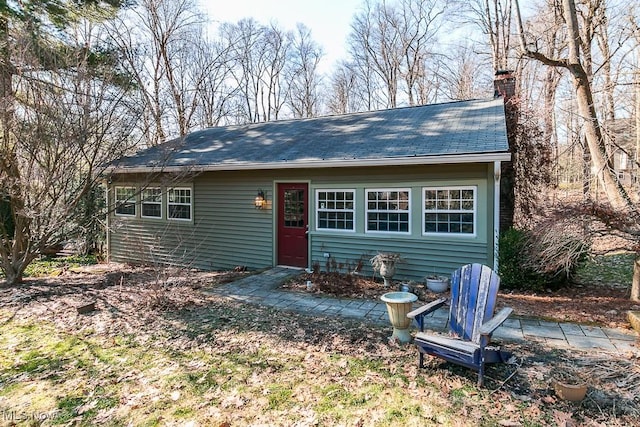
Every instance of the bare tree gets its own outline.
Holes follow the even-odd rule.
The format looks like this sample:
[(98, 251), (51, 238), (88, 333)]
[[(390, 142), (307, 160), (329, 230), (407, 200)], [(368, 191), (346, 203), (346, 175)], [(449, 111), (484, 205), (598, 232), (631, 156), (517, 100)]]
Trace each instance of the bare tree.
[(337, 66), (330, 78), (330, 95), (327, 107), (330, 113), (335, 114), (344, 114), (359, 111), (365, 109), (363, 99), (358, 90), (358, 77), (352, 64), (342, 61)]
[[(523, 104), (527, 104), (529, 110), (538, 112), (539, 119), (542, 123), (543, 137), (552, 150), (552, 155), (555, 160), (559, 158), (559, 151), (557, 133), (557, 119), (556, 106), (558, 89), (562, 80), (564, 69), (556, 67), (548, 67), (538, 61), (531, 61), (527, 63), (517, 62), (521, 72), (519, 76), (520, 86), (522, 95), (520, 99)], [(561, 13), (551, 4), (552, 0), (547, 0), (545, 6), (537, 10), (529, 25), (541, 29), (536, 35), (538, 49), (547, 56), (554, 57), (561, 55), (566, 46), (565, 32), (563, 28), (564, 20)], [(556, 178), (559, 173), (558, 160), (554, 163)]]
[(636, 42), (635, 50), (636, 52), (636, 59), (635, 57), (636, 64), (634, 72), (634, 83), (635, 89), (634, 93), (635, 97), (635, 101), (633, 110), (635, 118), (635, 139), (636, 143), (635, 146), (636, 150), (635, 157), (636, 163), (640, 166), (640, 25), (632, 14), (629, 17), (631, 27), (631, 31)]
[[(627, 237), (637, 240), (640, 232), (637, 228), (639, 215), (637, 206), (621, 184), (608, 156), (607, 145), (601, 127), (592, 88), (594, 72), (592, 68), (593, 62), (593, 54), (590, 43), (584, 57), (584, 49), (595, 30), (595, 23), (585, 22), (585, 17), (600, 22), (606, 22), (605, 18), (597, 15), (596, 10), (605, 4), (597, 1), (583, 3), (580, 15), (575, 0), (562, 0), (562, 7), (561, 11), (567, 34), (567, 48), (565, 57), (550, 57), (528, 42), (524, 31), (517, 1), (516, 6), (518, 17), (519, 38), (523, 54), (548, 66), (566, 70), (571, 77), (575, 93), (575, 98), (584, 131), (584, 138), (589, 155), (593, 171), (607, 198), (610, 208), (598, 206), (588, 206), (587, 213), (606, 225), (610, 232), (615, 235), (617, 231), (622, 231)], [(640, 300), (640, 258), (636, 258), (634, 265), (634, 278), (632, 288), (631, 299)], [(604, 57), (602, 61), (610, 61), (612, 57)], [(599, 42), (604, 43), (606, 39), (602, 37)], [(600, 49), (606, 54), (609, 49)], [(579, 16), (583, 18), (581, 22)]]
[[(443, 83), (442, 91), (445, 93), (447, 98), (454, 100), (465, 100), (486, 97), (488, 93), (488, 88), (491, 88), (491, 80), (493, 76), (489, 72), (485, 64), (469, 45), (461, 45), (454, 49), (452, 53), (438, 60), (439, 68), (437, 71), (439, 81)], [(433, 86), (438, 84), (434, 82)]]
[(350, 46), (353, 53), (358, 53), (367, 57), (367, 63), (371, 64), (373, 70), (384, 84), (387, 101), (387, 107), (393, 108), (397, 106), (398, 87), (401, 76), (401, 65), (404, 58), (404, 48), (401, 33), (401, 24), (402, 18), (398, 10), (382, 2), (372, 4), (367, 0), (364, 11), (356, 15), (352, 24), (352, 31), (350, 37)]
[(435, 55), (428, 47), (437, 45), (437, 35), (443, 24), (442, 18), (447, 8), (447, 2), (443, 3), (436, 0), (423, 1), (409, 0), (402, 0), (400, 6), (402, 18), (401, 22), (400, 35), (402, 42), (404, 59), (402, 75), (405, 82), (405, 88), (410, 106), (416, 105), (416, 86), (425, 81), (427, 69), (426, 62)]
[[(635, 160), (636, 164), (635, 171), (639, 170), (640, 162), (640, 27), (634, 15), (630, 14), (629, 18), (631, 26), (631, 31), (636, 43), (635, 47), (636, 53), (636, 68), (634, 74), (634, 83), (635, 89), (634, 93), (635, 97), (634, 111), (635, 119)], [(634, 264), (634, 272), (632, 281), (631, 300), (640, 301), (640, 257), (636, 257)]]
[(319, 88), (320, 90), (320, 76), (318, 70), (319, 63), (323, 55), (322, 48), (312, 39), (310, 30), (302, 24), (298, 24), (297, 29), (292, 41), (288, 63), (286, 69), (286, 79), (289, 83), (288, 92), (288, 104), (292, 111), (295, 118), (309, 117), (313, 117), (317, 115), (320, 107)]
[(238, 89), (231, 84), (230, 52), (232, 47), (221, 40), (210, 40), (204, 42), (202, 48), (195, 51), (192, 65), (194, 69), (202, 70), (203, 81), (196, 94), (198, 111), (195, 125), (201, 128), (211, 127), (229, 123), (233, 98), (237, 95)]
[(362, 99), (362, 105), (358, 110), (373, 110), (388, 107), (388, 98), (385, 94), (384, 85), (380, 80), (375, 70), (375, 66), (371, 57), (365, 51), (355, 48), (350, 48), (350, 52), (351, 60), (344, 64), (349, 67), (349, 71), (355, 78), (353, 87), (357, 90)]
[(0, 35), (5, 43), (3, 68), (10, 64), (10, 68), (4, 70), (3, 103), (8, 107), (3, 118), (2, 144), (0, 150), (0, 190), (11, 211), (12, 230), (0, 223), (0, 266), (9, 285), (21, 282), (25, 267), (47, 248), (74, 234), (83, 226), (73, 215), (87, 193), (97, 186), (102, 165), (126, 152), (133, 143), (128, 136), (130, 127), (136, 119), (127, 102), (125, 76), (117, 74), (118, 57), (111, 50), (104, 48), (99, 58), (95, 55), (98, 44), (105, 37), (98, 32), (100, 26), (91, 22), (108, 17), (106, 8), (93, 9), (89, 16), (86, 9), (74, 3), (65, 5), (70, 18), (56, 32), (39, 34), (51, 43), (47, 52), (33, 37), (39, 16), (23, 14), (24, 20), (3, 14)]
[(463, 12), (472, 16), (471, 21), (485, 34), (488, 41), (494, 71), (512, 69), (513, 65), (512, 62), (513, 58), (512, 54), (513, 48), (511, 40), (513, 15), (512, 12), (512, 0), (474, 0), (460, 2)]
[[(143, 0), (128, 13), (120, 17), (119, 21), (111, 29), (111, 37), (124, 52), (128, 71), (135, 78), (143, 104), (146, 108), (147, 125), (142, 131), (149, 146), (164, 142), (170, 136), (184, 136), (195, 127), (195, 116), (199, 99), (198, 94), (211, 71), (212, 66), (197, 60), (203, 58), (207, 48), (204, 42), (203, 21), (193, 0)], [(215, 62), (216, 57), (210, 59)]]
[(292, 35), (288, 32), (286, 32), (273, 23), (263, 31), (262, 47), (263, 51), (263, 66), (261, 67), (264, 71), (260, 76), (262, 86), (260, 89), (260, 99), (262, 107), (262, 121), (277, 120), (284, 104), (289, 82), (284, 77), (284, 71), (289, 55), (290, 44)]
[(438, 53), (431, 49), (437, 45), (437, 33), (444, 21), (450, 3), (438, 0), (401, 0), (396, 3), (381, 1), (374, 3), (367, 1), (363, 10), (354, 16), (349, 37), (350, 52), (353, 64), (357, 66), (354, 70), (360, 73), (359, 79), (369, 85), (370, 99), (374, 101), (379, 97), (383, 99), (383, 105), (372, 105), (377, 108), (381, 107), (393, 108), (403, 103), (410, 105), (424, 103), (426, 87), (435, 75), (428, 76), (430, 68), (429, 64)]
[(221, 30), (224, 38), (231, 48), (231, 74), (237, 85), (239, 99), (236, 103), (238, 110), (236, 114), (239, 121), (244, 122), (259, 122), (277, 119), (284, 104), (287, 84), (285, 80), (283, 71), (286, 63), (289, 48), (290, 34), (282, 30), (274, 24), (270, 26), (263, 26), (253, 19), (244, 19), (235, 24), (227, 23), (222, 25)]
[(516, 9), (518, 16), (519, 35), (522, 53), (549, 66), (565, 68), (572, 77), (579, 111), (584, 121), (585, 136), (595, 172), (610, 203), (617, 209), (635, 210), (633, 203), (619, 181), (617, 175), (612, 169), (607, 159), (606, 148), (594, 102), (590, 79), (580, 52), (580, 31), (575, 4), (574, 0), (562, 0), (563, 14), (568, 35), (568, 49), (567, 56), (563, 58), (552, 58), (537, 50), (535, 46), (527, 43), (520, 15), (518, 2), (516, 1)]

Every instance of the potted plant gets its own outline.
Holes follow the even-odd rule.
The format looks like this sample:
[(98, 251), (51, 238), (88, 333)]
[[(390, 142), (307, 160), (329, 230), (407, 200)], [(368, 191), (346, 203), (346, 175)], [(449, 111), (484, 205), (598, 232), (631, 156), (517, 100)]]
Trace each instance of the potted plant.
[(390, 281), (396, 272), (396, 265), (401, 262), (404, 262), (399, 253), (384, 253), (380, 252), (369, 260), (374, 270), (375, 271), (379, 272), (380, 276), (384, 279), (384, 286), (387, 287), (390, 285)]
[(435, 293), (441, 293), (447, 291), (449, 284), (449, 278), (445, 276), (437, 275), (434, 274), (426, 277), (426, 284), (428, 289)]
[(562, 399), (575, 402), (580, 401), (585, 397), (588, 388), (587, 384), (577, 373), (572, 370), (564, 370), (562, 371), (556, 371), (553, 375), (552, 382), (555, 393)]

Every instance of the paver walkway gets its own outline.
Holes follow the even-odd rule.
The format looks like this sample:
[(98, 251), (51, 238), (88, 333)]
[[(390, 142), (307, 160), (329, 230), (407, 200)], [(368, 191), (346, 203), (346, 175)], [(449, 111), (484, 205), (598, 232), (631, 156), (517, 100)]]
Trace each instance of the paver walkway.
[[(256, 275), (248, 276), (242, 279), (209, 289), (204, 292), (243, 301), (307, 314), (325, 316), (342, 316), (370, 321), (381, 324), (389, 324), (386, 305), (380, 301), (330, 297), (322, 295), (281, 290), (280, 285), (288, 279), (300, 274), (300, 270), (281, 267), (276, 267)], [(512, 316), (493, 334), (494, 338), (516, 341), (538, 341), (560, 348), (572, 348), (585, 350), (594, 349), (607, 351), (640, 353), (639, 337), (635, 331), (589, 326), (572, 323), (549, 322)], [(439, 309), (426, 319), (425, 328), (438, 331), (445, 331), (448, 313), (446, 309)]]

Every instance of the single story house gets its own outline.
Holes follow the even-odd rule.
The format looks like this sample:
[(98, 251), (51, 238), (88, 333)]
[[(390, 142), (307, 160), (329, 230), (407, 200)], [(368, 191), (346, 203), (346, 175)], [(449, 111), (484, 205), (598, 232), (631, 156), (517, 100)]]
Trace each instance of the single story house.
[(209, 128), (121, 159), (111, 165), (107, 177), (109, 206), (107, 243), (109, 261), (172, 264), (208, 270), (229, 269), (241, 266), (252, 270), (278, 265), (311, 269), (349, 271), (358, 270), (371, 275), (370, 258), (378, 252), (398, 252), (404, 260), (394, 278), (420, 280), (431, 274), (448, 274), (464, 263), (477, 262), (496, 267), (501, 162), (510, 161), (503, 99), (499, 97), (487, 100), (472, 100), (324, 117)]

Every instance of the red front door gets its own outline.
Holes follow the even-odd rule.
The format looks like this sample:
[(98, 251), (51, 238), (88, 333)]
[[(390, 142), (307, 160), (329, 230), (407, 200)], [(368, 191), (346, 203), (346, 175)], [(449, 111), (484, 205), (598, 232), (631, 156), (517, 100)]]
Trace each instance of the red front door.
[(278, 185), (278, 264), (305, 268), (308, 267), (308, 241), (307, 237), (308, 225), (308, 185), (303, 183), (284, 183)]

